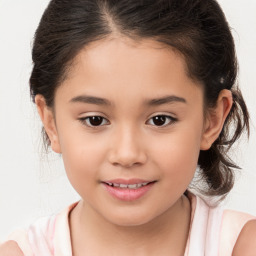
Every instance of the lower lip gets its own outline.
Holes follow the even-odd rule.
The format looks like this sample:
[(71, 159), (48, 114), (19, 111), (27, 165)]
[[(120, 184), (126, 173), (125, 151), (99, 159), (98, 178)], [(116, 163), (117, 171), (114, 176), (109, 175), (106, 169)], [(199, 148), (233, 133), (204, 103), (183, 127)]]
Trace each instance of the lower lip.
[(145, 186), (135, 189), (124, 188), (114, 187), (108, 185), (104, 183), (102, 183), (106, 189), (110, 194), (113, 197), (123, 201), (133, 201), (138, 199), (144, 196), (152, 187), (155, 183), (156, 182), (152, 182)]

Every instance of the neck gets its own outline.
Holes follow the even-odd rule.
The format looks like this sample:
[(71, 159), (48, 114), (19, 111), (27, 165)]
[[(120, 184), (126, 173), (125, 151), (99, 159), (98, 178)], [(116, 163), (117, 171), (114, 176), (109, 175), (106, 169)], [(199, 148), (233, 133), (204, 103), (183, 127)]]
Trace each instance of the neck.
[(122, 226), (111, 223), (95, 212), (85, 202), (81, 201), (71, 213), (70, 218), (71, 236), (72, 238), (73, 256), (86, 255), (90, 255), (93, 250), (94, 255), (115, 255), (114, 252), (118, 255), (165, 255), (183, 255), (185, 250), (190, 223), (190, 204), (188, 200), (185, 196), (182, 196), (175, 204), (172, 208), (148, 223), (136, 226)]

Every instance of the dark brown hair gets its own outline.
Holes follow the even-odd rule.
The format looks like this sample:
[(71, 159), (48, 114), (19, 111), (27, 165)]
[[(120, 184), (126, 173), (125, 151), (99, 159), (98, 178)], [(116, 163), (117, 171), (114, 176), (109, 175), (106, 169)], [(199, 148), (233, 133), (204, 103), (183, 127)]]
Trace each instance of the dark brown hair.
[(34, 101), (35, 95), (39, 94), (43, 95), (49, 108), (54, 105), (54, 96), (56, 89), (62, 82), (72, 61), (82, 48), (92, 42), (103, 39), (117, 33), (122, 36), (138, 39), (149, 38), (163, 43), (175, 49), (183, 55), (186, 61), (188, 73), (191, 78), (201, 82), (204, 87), (205, 106), (206, 110), (214, 108), (220, 91), (224, 89), (231, 90), (234, 102), (220, 135), (209, 150), (200, 152), (198, 163), (202, 176), (209, 187), (204, 192), (209, 195), (226, 195), (232, 187), (234, 181), (233, 168), (240, 168), (228, 157), (227, 153), (231, 146), (240, 136), (245, 128), (249, 133), (249, 117), (245, 103), (236, 83), (237, 71), (237, 63), (233, 38), (229, 26), (219, 5), (216, 0), (71, 0), (52, 0), (43, 15), (35, 35), (32, 57), (34, 65), (30, 80), (31, 95)]

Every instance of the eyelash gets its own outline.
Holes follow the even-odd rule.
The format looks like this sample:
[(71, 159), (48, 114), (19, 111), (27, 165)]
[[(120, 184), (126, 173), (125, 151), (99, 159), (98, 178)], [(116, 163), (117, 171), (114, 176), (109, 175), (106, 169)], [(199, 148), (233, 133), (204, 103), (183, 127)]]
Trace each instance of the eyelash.
[[(156, 115), (147, 120), (146, 124), (152, 125), (158, 127), (165, 127), (170, 125), (173, 124), (178, 121), (178, 119), (168, 115), (160, 114), (158, 115)], [(105, 118), (101, 116), (95, 115), (96, 116), (91, 116), (80, 118), (79, 121), (83, 124), (91, 128), (97, 128), (106, 125), (110, 124), (110, 122)], [(152, 119), (156, 118), (158, 119), (154, 121), (164, 121), (164, 124), (162, 125), (150, 124), (150, 120), (154, 120)], [(92, 125), (92, 119), (99, 119), (97, 120), (93, 120), (96, 121), (100, 121), (100, 124), (98, 125)], [(167, 124), (166, 122), (166, 118), (167, 119), (169, 120)], [(103, 120), (105, 122), (102, 124)]]
[[(109, 124), (109, 121), (105, 118), (101, 116), (97, 115), (93, 116), (91, 116), (80, 118), (79, 121), (83, 123), (81, 124), (83, 124), (91, 128), (96, 128), (104, 125)], [(91, 122), (94, 117), (94, 119), (97, 118), (101, 120), (106, 122), (106, 123), (98, 125), (92, 125)], [(98, 121), (100, 120), (95, 120)]]
[[(156, 115), (150, 118), (146, 123), (148, 123), (155, 118), (156, 118), (158, 119), (154, 121), (164, 121), (164, 124), (162, 125), (158, 125), (160, 126), (153, 124), (151, 124), (157, 127), (165, 127), (173, 124), (178, 121), (177, 118), (172, 117), (172, 116), (161, 114), (157, 115)], [(167, 119), (169, 120), (168, 123), (166, 123)]]

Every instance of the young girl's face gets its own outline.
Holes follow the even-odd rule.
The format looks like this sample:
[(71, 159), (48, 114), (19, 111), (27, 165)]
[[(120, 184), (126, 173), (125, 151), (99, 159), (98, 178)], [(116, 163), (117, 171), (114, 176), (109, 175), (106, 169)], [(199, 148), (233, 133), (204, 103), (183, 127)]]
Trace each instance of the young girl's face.
[(201, 85), (190, 79), (187, 74), (184, 60), (179, 54), (157, 42), (146, 40), (137, 43), (128, 39), (111, 39), (92, 43), (78, 54), (69, 73), (67, 78), (57, 90), (55, 97), (54, 116), (55, 120), (47, 129), (54, 150), (62, 154), (67, 174), (71, 183), (82, 198), (86, 207), (99, 216), (113, 223), (124, 225), (137, 225), (149, 222), (155, 218), (171, 211), (189, 185), (196, 169), (200, 149), (204, 143), (203, 93)]

